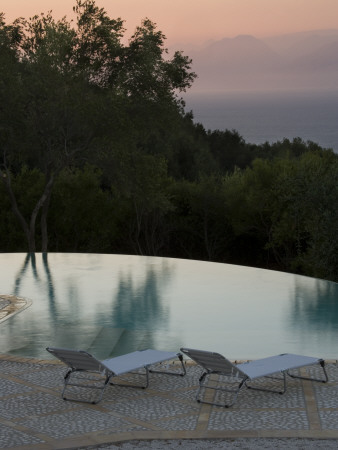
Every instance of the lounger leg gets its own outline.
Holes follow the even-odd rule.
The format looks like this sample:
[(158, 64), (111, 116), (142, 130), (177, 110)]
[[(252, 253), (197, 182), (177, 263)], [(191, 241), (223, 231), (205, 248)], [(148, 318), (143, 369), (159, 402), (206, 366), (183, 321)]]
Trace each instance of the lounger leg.
[[(102, 400), (105, 389), (108, 384), (111, 377), (111, 374), (109, 377), (107, 374), (105, 380), (102, 386), (81, 384), (79, 383), (73, 383), (70, 381), (71, 375), (77, 371), (78, 370), (71, 369), (69, 370), (68, 370), (64, 377), (64, 387), (61, 396), (63, 400), (70, 401), (85, 403), (96, 404), (100, 402)], [(66, 390), (68, 386), (73, 386), (82, 388), (87, 389), (97, 389), (101, 391), (98, 400), (94, 401), (81, 400), (73, 398), (66, 397), (65, 394)]]
[(324, 360), (320, 360), (319, 363), (323, 370), (324, 375), (325, 379), (321, 379), (309, 377), (300, 376), (292, 374), (288, 372), (287, 373), (290, 377), (295, 378), (312, 381), (325, 383), (328, 382), (328, 377), (327, 372), (325, 366), (325, 362)]
[[(284, 394), (286, 391), (287, 390), (286, 373), (285, 371), (282, 372), (283, 376), (283, 391), (279, 390), (264, 388), (262, 388), (246, 384), (247, 388), (249, 389), (263, 391), (275, 393)], [(278, 380), (280, 378), (272, 377), (263, 377), (266, 378), (276, 379)]]
[[(226, 408), (228, 408), (234, 405), (236, 401), (240, 391), (245, 385), (245, 379), (241, 380), (241, 381), (238, 386), (237, 389), (229, 389), (220, 387), (206, 386), (206, 377), (207, 375), (211, 375), (213, 373), (204, 372), (200, 378), (199, 381), (199, 387), (196, 395), (196, 399), (198, 403), (202, 403), (216, 406), (220, 406)], [(200, 393), (203, 388), (206, 389), (212, 389), (218, 391), (222, 391), (232, 393), (234, 394), (230, 403), (220, 403), (216, 402), (206, 401), (201, 398), (200, 397)]]
[[(146, 380), (144, 385), (134, 385), (125, 383), (115, 383), (111, 381), (110, 380), (110, 385), (124, 387), (137, 388), (142, 389), (146, 389), (149, 385), (149, 370), (147, 366), (143, 368), (146, 370), (145, 375)], [(134, 372), (130, 372), (128, 373), (132, 373)]]
[(71, 368), (70, 370), (68, 370), (64, 377), (64, 386), (63, 390), (61, 394), (62, 399), (67, 400), (67, 399), (64, 394), (65, 394), (66, 389), (68, 385), (70, 377), (73, 371)]
[(184, 365), (183, 359), (183, 355), (179, 354), (178, 355), (177, 354), (178, 358), (179, 359), (181, 364), (182, 370), (181, 372), (163, 371), (156, 370), (150, 369), (149, 372), (152, 373), (164, 374), (169, 375), (178, 376), (182, 376), (182, 377), (186, 375), (186, 369)]

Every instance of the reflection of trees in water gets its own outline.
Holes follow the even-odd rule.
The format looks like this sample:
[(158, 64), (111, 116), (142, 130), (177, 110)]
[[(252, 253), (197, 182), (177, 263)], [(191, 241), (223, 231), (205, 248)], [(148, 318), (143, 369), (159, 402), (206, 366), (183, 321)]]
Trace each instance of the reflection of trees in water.
[(28, 253), (25, 257), (24, 262), (21, 268), (15, 278), (15, 282), (14, 293), (16, 296), (19, 295), (20, 291), (21, 283), (26, 273), (29, 266), (29, 263), (31, 263), (32, 273), (33, 273), (33, 277), (38, 281), (39, 279), (36, 267), (36, 257), (34, 253)]
[[(15, 277), (15, 295), (24, 295), (25, 279), (33, 282), (41, 293), (46, 297), (46, 314), (42, 323), (36, 315), (30, 316), (28, 324), (26, 317), (23, 323), (30, 331), (26, 334), (22, 332), (22, 324), (18, 327), (17, 321), (7, 329), (9, 346), (12, 352), (22, 352), (24, 347), (29, 348), (30, 355), (38, 355), (41, 351), (41, 333), (46, 333), (44, 340), (51, 339), (53, 345), (68, 346), (76, 346), (85, 349), (84, 345), (89, 344), (90, 339), (97, 340), (100, 349), (100, 336), (108, 336), (109, 344), (113, 352), (123, 353), (136, 349), (157, 347), (154, 341), (154, 330), (166, 330), (169, 319), (169, 307), (163, 302), (163, 295), (164, 289), (170, 280), (173, 269), (172, 261), (163, 259), (160, 263), (152, 264), (147, 257), (136, 260), (137, 268), (132, 264), (130, 269), (126, 269), (124, 265), (113, 265), (111, 271), (114, 278), (107, 293), (112, 300), (107, 303), (103, 294), (101, 303), (99, 297), (95, 302), (95, 311), (85, 320), (79, 316), (87, 313), (82, 309), (76, 280), (70, 276), (67, 297), (66, 310), (64, 301), (58, 305), (56, 294), (57, 286), (52, 279), (53, 266), (48, 261), (48, 254), (38, 254), (26, 254), (23, 263)], [(89, 334), (85, 331), (87, 326), (92, 324)], [(97, 326), (97, 336), (93, 333)], [(31, 336), (38, 336), (32, 340)], [(110, 287), (114, 294), (109, 292)]]
[[(25, 277), (29, 278), (30, 276), (35, 281), (40, 291), (46, 293), (46, 303), (49, 311), (48, 326), (56, 331), (57, 331), (59, 326), (75, 322), (79, 320), (79, 311), (81, 311), (81, 305), (79, 291), (79, 287), (74, 278), (70, 277), (67, 295), (68, 302), (67, 303), (69, 310), (67, 314), (61, 314), (62, 310), (62, 305), (58, 305), (56, 294), (56, 285), (53, 280), (52, 271), (48, 259), (48, 253), (28, 253), (21, 268), (16, 275), (14, 283), (15, 287), (14, 291), (16, 296), (20, 294), (21, 287)], [(42, 268), (39, 265), (39, 257), (41, 254)], [(26, 296), (23, 291), (21, 295)], [(31, 327), (34, 327), (34, 323), (32, 323)]]
[[(169, 280), (172, 272), (172, 264), (165, 260), (160, 264), (151, 265), (145, 256), (143, 264), (137, 268), (146, 271), (142, 277), (137, 275), (130, 268), (130, 272), (121, 271), (118, 275), (118, 281), (117, 294), (113, 296), (113, 300), (110, 308), (103, 304), (105, 318), (111, 309), (111, 319), (108, 326), (121, 328), (152, 330), (157, 326), (165, 326), (168, 320), (168, 314), (169, 308), (163, 305), (162, 298), (162, 291)], [(15, 286), (14, 291), (15, 295), (19, 295), (25, 277), (31, 277), (36, 283), (40, 289), (46, 291), (49, 307), (50, 317), (57, 318), (58, 314), (54, 282), (48, 260), (48, 253), (42, 253), (41, 257), (44, 276), (41, 272), (37, 259), (40, 254), (28, 253), (25, 257), (23, 264), (15, 278)], [(76, 304), (78, 299), (77, 286), (72, 284), (69, 290), (69, 305)], [(100, 305), (98, 300), (97, 305), (98, 318), (99, 317)], [(93, 322), (100, 323), (99, 319)]]
[[(47, 335), (43, 339), (43, 344), (41, 344), (41, 338), (42, 334), (47, 334), (56, 329), (56, 324), (45, 317), (41, 320), (39, 314), (28, 315), (23, 313), (6, 322), (6, 327), (3, 328), (4, 334), (2, 337), (4, 346), (6, 346), (6, 351), (14, 354), (23, 355), (27, 351), (29, 356), (41, 356), (41, 350), (46, 343)], [(49, 266), (47, 253), (27, 253), (24, 258), (23, 264), (14, 277), (14, 295), (26, 297), (25, 286), (25, 281), (33, 281), (37, 286), (39, 290), (45, 293), (49, 317), (55, 317), (57, 313), (57, 306), (55, 300), (55, 289), (52, 274)], [(33, 305), (35, 300), (33, 295)]]
[[(28, 271), (29, 267), (31, 267), (33, 278), (42, 289), (46, 284), (40, 276), (38, 270), (36, 260), (36, 253), (28, 253), (25, 257), (24, 262), (21, 268), (15, 278), (14, 285), (15, 283), (14, 294), (19, 295), (22, 282), (26, 275), (29, 275)], [(47, 282), (47, 297), (49, 301), (50, 313), (55, 317), (56, 313), (55, 294), (55, 289), (51, 272), (48, 261), (48, 253), (41, 253), (43, 268), (46, 276)]]
[[(166, 261), (162, 266), (148, 265), (145, 257), (144, 262), (145, 275), (141, 278), (132, 273), (125, 274), (121, 273), (119, 276), (117, 292), (113, 298), (111, 314), (111, 321), (108, 326), (122, 331), (122, 333), (118, 340), (112, 346), (112, 354), (122, 354), (133, 350), (149, 348), (158, 348), (158, 344), (155, 340), (155, 332), (159, 330), (164, 331), (168, 325), (170, 308), (163, 303), (162, 292), (169, 280), (172, 270)], [(175, 348), (175, 343), (168, 341), (168, 349)]]
[(112, 316), (111, 326), (116, 327), (130, 329), (140, 329), (152, 331), (160, 326), (165, 328), (169, 318), (169, 307), (163, 304), (161, 292), (169, 280), (172, 269), (169, 268), (168, 264), (164, 264), (160, 269), (156, 265), (156, 271), (153, 265), (147, 265), (145, 260), (145, 268), (146, 272), (144, 277), (136, 287), (132, 273), (125, 275), (121, 273), (116, 296), (113, 301)]
[(294, 327), (303, 328), (311, 327), (324, 330), (333, 329), (338, 329), (338, 284), (323, 280), (306, 280), (306, 284), (296, 279), (295, 286), (294, 301), (292, 309), (290, 313), (290, 322)]
[(48, 262), (48, 253), (42, 253), (43, 266), (47, 277), (48, 295), (49, 300), (55, 305), (55, 290), (53, 281), (52, 276)]

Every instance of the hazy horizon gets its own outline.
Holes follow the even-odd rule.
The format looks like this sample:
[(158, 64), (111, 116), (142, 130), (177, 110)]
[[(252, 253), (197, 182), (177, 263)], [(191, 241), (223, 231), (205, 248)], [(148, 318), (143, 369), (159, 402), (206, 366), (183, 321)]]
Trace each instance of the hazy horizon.
[[(311, 89), (338, 90), (338, 0), (208, 0), (187, 0), (183, 2), (177, 0), (97, 0), (96, 5), (104, 9), (111, 18), (120, 18), (125, 21), (126, 37), (130, 37), (146, 16), (157, 24), (157, 29), (162, 31), (167, 38), (165, 46), (172, 50), (181, 50), (193, 60), (192, 68), (198, 76), (185, 98), (203, 91), (209, 93), (230, 91), (261, 90), (276, 92), (280, 90), (307, 90), (311, 94)], [(6, 24), (19, 17), (28, 17), (52, 10), (52, 15), (56, 19), (66, 16), (69, 21), (74, 17), (72, 10), (76, 0), (2, 0), (0, 10), (5, 13)], [(197, 117), (206, 117), (202, 103), (194, 103)], [(246, 130), (243, 118), (243, 129), (240, 121), (233, 124), (239, 132)], [(224, 128), (232, 127), (231, 120), (225, 117)], [(306, 138), (306, 130), (300, 129), (294, 132)], [(242, 117), (242, 113), (235, 104), (233, 112)], [(311, 128), (313, 123), (321, 123), (318, 119), (309, 121)], [(219, 120), (223, 120), (223, 110), (219, 110)], [(320, 115), (325, 105), (321, 104), (321, 108), (315, 114)], [(251, 116), (254, 124), (256, 113), (254, 109)], [(335, 133), (329, 130), (322, 124), (324, 132)], [(207, 117), (204, 124), (210, 126)], [(332, 142), (338, 142), (335, 134)], [(302, 114), (306, 114), (306, 110), (302, 110)], [(336, 118), (336, 110), (332, 115)]]
[[(338, 0), (277, 0), (273, 2), (269, 0), (208, 0), (186, 0), (182, 2), (178, 0), (145, 0), (141, 2), (137, 0), (97, 0), (96, 5), (105, 9), (111, 18), (120, 18), (125, 20), (126, 35), (130, 36), (143, 19), (147, 17), (157, 24), (158, 29), (166, 35), (168, 47), (179, 46), (184, 51), (194, 45), (202, 45), (211, 40), (219, 40), (225, 38), (230, 38), (240, 35), (252, 35), (259, 39), (279, 35), (314, 30), (322, 30), (337, 29), (338, 5)], [(19, 17), (29, 18), (42, 12), (52, 11), (53, 16), (58, 19), (66, 15), (69, 20), (73, 17), (72, 9), (75, 4), (75, 0), (11, 0), (1, 0), (0, 12), (4, 12), (7, 24)]]
[(192, 68), (197, 73), (198, 77), (192, 88), (195, 91), (218, 91), (242, 89), (314, 89), (338, 89), (338, 29), (334, 30), (314, 31), (301, 32), (259, 39), (251, 35), (240, 35), (234, 38), (224, 38), (220, 40), (211, 42), (204, 47), (196, 48), (188, 52), (193, 62)]

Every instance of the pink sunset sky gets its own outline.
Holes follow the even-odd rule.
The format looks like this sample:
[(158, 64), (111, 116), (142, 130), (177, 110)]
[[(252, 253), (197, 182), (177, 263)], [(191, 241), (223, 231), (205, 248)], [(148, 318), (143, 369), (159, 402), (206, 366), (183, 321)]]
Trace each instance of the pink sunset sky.
[[(155, 22), (160, 30), (167, 36), (167, 44), (172, 45), (176, 43), (199, 44), (211, 39), (221, 39), (225, 37), (234, 37), (239, 34), (250, 34), (256, 37), (263, 37), (309, 30), (330, 29), (338, 29), (338, 0), (97, 0), (96, 4), (105, 9), (111, 18), (121, 18), (125, 20), (126, 36), (131, 35), (137, 25), (146, 17)], [(41, 12), (52, 11), (55, 18), (59, 18), (66, 15), (69, 20), (72, 16), (72, 8), (75, 4), (75, 0), (0, 0), (0, 11), (5, 13), (6, 22), (9, 23), (18, 17), (28, 18)]]

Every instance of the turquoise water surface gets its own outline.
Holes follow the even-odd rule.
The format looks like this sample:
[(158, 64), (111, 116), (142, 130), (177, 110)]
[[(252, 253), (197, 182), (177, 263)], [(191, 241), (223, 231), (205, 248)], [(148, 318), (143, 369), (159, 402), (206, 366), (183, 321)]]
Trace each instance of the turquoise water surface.
[(36, 254), (34, 258), (26, 254), (4, 254), (0, 255), (0, 294), (10, 294), (31, 299), (31, 306), (0, 324), (0, 353), (37, 357), (47, 359), (51, 357), (45, 350), (48, 345), (77, 348), (89, 351), (101, 359), (139, 349), (152, 348), (176, 351), (182, 346), (192, 347), (219, 352), (232, 359), (250, 359), (288, 352), (334, 359), (338, 358), (338, 283), (278, 272), (240, 266), (198, 261), (124, 255), (78, 254), (60, 253)]

